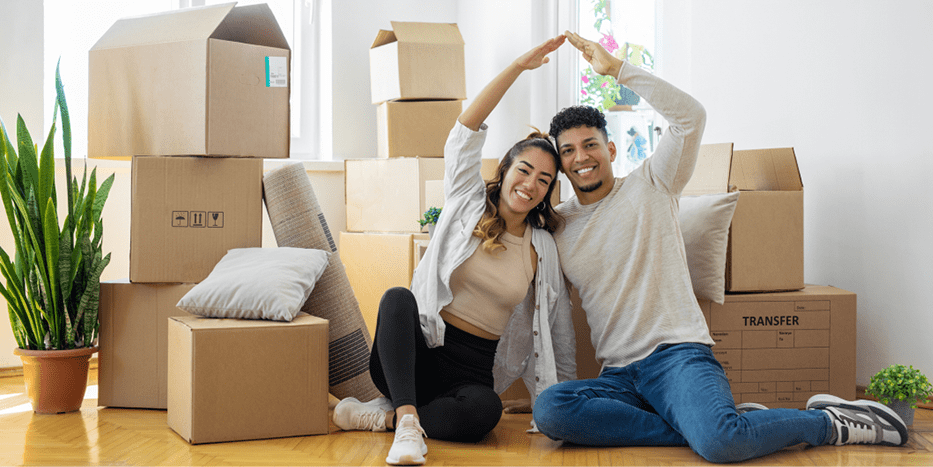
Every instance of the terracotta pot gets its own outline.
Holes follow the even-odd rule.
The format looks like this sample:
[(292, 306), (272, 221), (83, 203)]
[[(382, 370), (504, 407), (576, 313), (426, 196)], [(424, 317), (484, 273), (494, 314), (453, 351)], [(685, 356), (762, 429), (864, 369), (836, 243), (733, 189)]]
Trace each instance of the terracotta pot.
[(98, 346), (86, 348), (66, 350), (29, 350), (14, 348), (14, 354), (20, 356), (23, 363), (24, 379), (28, 395), (34, 411), (41, 414), (53, 414), (77, 411), (81, 408), (87, 384), (90, 355), (98, 351)]

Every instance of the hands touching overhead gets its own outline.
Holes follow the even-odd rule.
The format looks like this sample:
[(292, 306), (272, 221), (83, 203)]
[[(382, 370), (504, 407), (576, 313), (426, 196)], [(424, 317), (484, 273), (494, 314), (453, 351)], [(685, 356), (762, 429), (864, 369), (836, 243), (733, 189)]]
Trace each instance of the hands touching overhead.
[(603, 46), (597, 42), (585, 39), (578, 34), (567, 31), (565, 36), (573, 46), (582, 52), (583, 58), (589, 62), (595, 72), (599, 74), (617, 78), (622, 64), (622, 60), (615, 57), (603, 48)]

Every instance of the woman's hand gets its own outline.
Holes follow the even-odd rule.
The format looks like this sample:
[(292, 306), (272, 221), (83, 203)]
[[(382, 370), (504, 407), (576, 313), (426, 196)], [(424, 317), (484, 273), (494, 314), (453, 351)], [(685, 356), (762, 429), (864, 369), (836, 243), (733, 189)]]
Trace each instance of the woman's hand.
[(514, 62), (515, 65), (524, 70), (531, 70), (539, 67), (544, 64), (549, 62), (549, 58), (547, 55), (556, 50), (565, 42), (566, 35), (561, 35), (548, 40), (517, 58)]
[(566, 31), (565, 35), (572, 45), (582, 52), (583, 57), (592, 67), (595, 72), (601, 75), (609, 76), (617, 78), (623, 62), (604, 49), (602, 45), (596, 42), (585, 39), (577, 34)]
[(473, 131), (477, 131), (485, 120), (500, 101), (505, 93), (523, 71), (537, 68), (550, 61), (547, 55), (555, 50), (564, 43), (566, 37), (562, 35), (546, 41), (517, 58), (488, 84), (484, 87), (471, 104), (457, 119), (465, 126)]

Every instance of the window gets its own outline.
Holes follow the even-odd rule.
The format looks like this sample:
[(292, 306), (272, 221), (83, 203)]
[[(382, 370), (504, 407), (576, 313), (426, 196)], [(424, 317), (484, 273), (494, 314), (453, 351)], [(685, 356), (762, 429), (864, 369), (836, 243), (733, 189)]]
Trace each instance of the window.
[[(45, 128), (50, 128), (55, 97), (54, 72), (57, 60), (61, 59), (61, 72), (71, 116), (73, 156), (80, 157), (86, 156), (87, 140), (88, 90), (88, 52), (102, 35), (120, 18), (156, 13), (181, 8), (226, 3), (230, 0), (98, 0), (77, 2), (72, 0), (44, 0), (44, 85), (45, 101), (49, 108), (45, 110)], [(321, 51), (329, 48), (329, 24), (325, 19), (329, 16), (330, 0), (239, 0), (238, 5), (267, 3), (275, 16), (292, 50), (291, 77), (291, 157), (298, 159), (330, 159), (330, 142), (319, 134), (330, 134), (330, 128), (320, 128), (330, 119), (321, 119), (320, 115), (330, 115), (330, 100), (320, 98), (321, 78), (329, 79), (329, 73), (322, 73)]]
[[(607, 117), (609, 138), (615, 143), (618, 153), (612, 168), (616, 176), (624, 176), (630, 172), (652, 153), (659, 136), (662, 118), (645, 102), (630, 90), (617, 84), (614, 78), (597, 75), (585, 60), (577, 55), (577, 65), (574, 69), (575, 77), (572, 82), (576, 83), (576, 103), (595, 106), (603, 111)], [(599, 41), (610, 53), (653, 72), (656, 56), (655, 0), (577, 0), (577, 31), (586, 38)]]

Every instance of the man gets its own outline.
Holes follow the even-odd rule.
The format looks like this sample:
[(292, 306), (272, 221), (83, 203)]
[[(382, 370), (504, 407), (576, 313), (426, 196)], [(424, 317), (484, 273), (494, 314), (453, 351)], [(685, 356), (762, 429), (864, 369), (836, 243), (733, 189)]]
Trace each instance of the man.
[(557, 209), (566, 219), (566, 227), (555, 235), (564, 273), (579, 292), (591, 331), (591, 339), (604, 370), (597, 379), (562, 382), (541, 393), (534, 406), (534, 420), (539, 430), (554, 439), (588, 445), (688, 445), (709, 462), (733, 462), (761, 456), (804, 441), (812, 445), (866, 443), (902, 446), (908, 438), (905, 424), (882, 404), (866, 401), (847, 402), (829, 395), (813, 396), (806, 409), (737, 410), (724, 371), (711, 352), (713, 342), (692, 290), (678, 218), (679, 196), (693, 173), (706, 120), (704, 107), (692, 97), (664, 81), (607, 53), (599, 44), (568, 32), (567, 37), (599, 74), (612, 76), (647, 100), (671, 125), (653, 155), (627, 177), (615, 179), (611, 167), (617, 149), (607, 138), (605, 117), (598, 110), (587, 107), (566, 108), (552, 119), (550, 132), (561, 156), (561, 169), (571, 182), (576, 195)]

